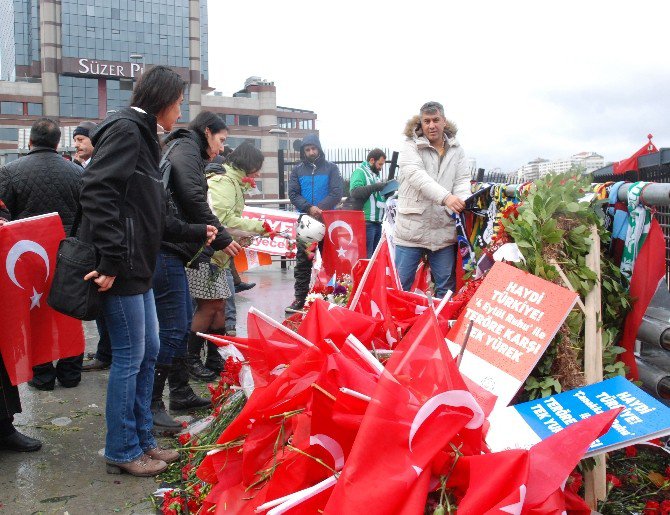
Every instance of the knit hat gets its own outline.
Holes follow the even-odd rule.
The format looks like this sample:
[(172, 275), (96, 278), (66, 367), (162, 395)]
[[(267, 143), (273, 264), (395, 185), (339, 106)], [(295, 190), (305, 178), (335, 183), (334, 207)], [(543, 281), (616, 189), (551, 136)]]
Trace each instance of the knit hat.
[(90, 137), (90, 131), (96, 127), (98, 127), (96, 123), (89, 121), (82, 121), (74, 130), (72, 136), (73, 138), (79, 135), (85, 136), (86, 137)]

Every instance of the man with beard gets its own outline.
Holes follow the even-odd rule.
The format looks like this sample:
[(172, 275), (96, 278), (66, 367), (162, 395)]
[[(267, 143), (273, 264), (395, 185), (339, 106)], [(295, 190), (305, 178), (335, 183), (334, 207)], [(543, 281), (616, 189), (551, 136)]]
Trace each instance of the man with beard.
[[(300, 150), (301, 162), (292, 169), (290, 176), (288, 190), (289, 199), (299, 212), (307, 214), (315, 219), (322, 220), (322, 210), (332, 210), (341, 200), (343, 192), (343, 183), (338, 167), (334, 164), (326, 160), (318, 136), (314, 134), (310, 134), (303, 139)], [(311, 273), (312, 263), (303, 247), (299, 244), (294, 272), (295, 284), (295, 300), (284, 310), (288, 313), (292, 313), (303, 309), (308, 292)]]
[(97, 125), (93, 122), (87, 121), (83, 121), (77, 126), (73, 132), (74, 147), (76, 151), (75, 155), (74, 162), (85, 168), (89, 164), (94, 148), (90, 138), (90, 134)]
[(350, 181), (350, 195), (353, 200), (353, 209), (363, 211), (366, 225), (366, 245), (367, 259), (371, 257), (381, 237), (385, 205), (384, 198), (380, 193), (388, 183), (380, 180), (380, 173), (386, 161), (386, 155), (381, 149), (375, 148), (368, 153), (366, 161), (361, 163), (352, 173)]

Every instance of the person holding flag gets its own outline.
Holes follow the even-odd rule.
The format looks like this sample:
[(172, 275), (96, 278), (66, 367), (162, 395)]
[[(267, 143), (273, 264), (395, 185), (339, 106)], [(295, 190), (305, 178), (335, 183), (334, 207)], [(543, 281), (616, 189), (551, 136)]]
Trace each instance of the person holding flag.
[[(301, 162), (292, 169), (289, 180), (288, 193), (291, 204), (301, 213), (305, 213), (319, 221), (323, 221), (322, 210), (332, 210), (341, 201), (343, 192), (343, 182), (338, 167), (334, 164), (326, 160), (317, 134), (310, 134), (303, 139), (300, 150)], [(303, 246), (298, 245), (294, 274), (295, 282), (295, 300), (284, 310), (289, 314), (303, 309), (309, 289), (311, 275), (312, 261)]]

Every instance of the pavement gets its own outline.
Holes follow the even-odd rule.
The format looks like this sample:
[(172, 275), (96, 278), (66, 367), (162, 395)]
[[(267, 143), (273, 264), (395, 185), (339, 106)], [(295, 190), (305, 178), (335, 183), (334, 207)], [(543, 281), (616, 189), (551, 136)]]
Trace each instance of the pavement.
[[(26, 384), (19, 386), (23, 411), (15, 417), (15, 424), (22, 432), (43, 441), (43, 449), (34, 453), (12, 453), (0, 450), (0, 514), (68, 514), (72, 515), (106, 513), (141, 514), (156, 513), (149, 496), (159, 487), (155, 478), (138, 478), (127, 475), (110, 475), (106, 473), (103, 455), (105, 432), (105, 408), (108, 371), (84, 372), (80, 386), (68, 389), (57, 385), (52, 392), (37, 391)], [(255, 269), (242, 274), (244, 282), (257, 282), (257, 287), (236, 296), (238, 328), (238, 336), (246, 336), (246, 315), (251, 305), (280, 321), (284, 318), (284, 307), (293, 301), (293, 269), (282, 270), (277, 262), (272, 265)], [(84, 326), (86, 337), (86, 352), (95, 352), (97, 344), (97, 331), (94, 322), (85, 322)], [(193, 383), (197, 393), (205, 395), (205, 384)], [(161, 445), (172, 446), (176, 441), (162, 438)], [(190, 417), (186, 415), (179, 419), (188, 421)]]

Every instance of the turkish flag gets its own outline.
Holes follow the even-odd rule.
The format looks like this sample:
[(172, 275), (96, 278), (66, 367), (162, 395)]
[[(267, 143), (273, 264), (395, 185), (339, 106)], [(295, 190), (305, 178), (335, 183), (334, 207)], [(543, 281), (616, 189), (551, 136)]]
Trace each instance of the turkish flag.
[[(453, 360), (447, 350), (436, 319), (431, 311), (426, 311), (395, 350), (380, 378), (349, 456), (324, 513), (365, 513), (372, 505), (376, 514), (399, 513), (406, 504), (408, 490), (413, 491), (412, 500), (422, 496), (414, 489), (424, 470), (431, 469), (431, 462), (454, 437), (463, 428), (474, 429), (482, 424), (484, 417), (481, 410), (467, 390)], [(423, 499), (428, 492), (428, 484), (423, 482)]]
[(367, 345), (371, 340), (381, 321), (372, 317), (332, 304), (320, 299), (316, 299), (309, 309), (298, 330), (299, 334), (320, 347), (328, 353), (333, 349), (323, 342), (329, 338), (338, 348), (342, 348), (347, 337), (352, 334), (363, 343)]
[(595, 415), (575, 423), (537, 444), (527, 451), (513, 450), (481, 455), (460, 457), (455, 467), (453, 477), (468, 478), (469, 483), (464, 496), (459, 505), (459, 514), (468, 515), (514, 513), (512, 514), (559, 515), (563, 510), (564, 500), (556, 498), (556, 491), (561, 490), (569, 475), (587, 451), (592, 442), (607, 432), (622, 408)]
[(0, 351), (11, 382), (15, 385), (28, 381), (33, 377), (32, 367), (58, 359), (79, 355), (84, 351), (85, 342), (81, 322), (53, 310), (46, 302), (53, 278), (59, 242), (64, 238), (65, 234), (60, 218), (56, 212), (6, 223), (0, 227), (0, 256), (4, 262), (0, 269), (0, 295), (4, 300), (4, 307), (0, 312), (0, 325), (2, 332), (0, 339)]
[(651, 141), (653, 135), (649, 134), (648, 137), (649, 141), (630, 157), (626, 159), (613, 164), (613, 171), (614, 175), (621, 175), (628, 171), (638, 171), (638, 157), (657, 151), (657, 149)]
[(635, 261), (629, 289), (630, 295), (634, 299), (632, 309), (626, 318), (620, 346), (627, 350), (621, 356), (622, 360), (629, 368), (629, 377), (635, 380), (639, 379), (634, 352), (636, 336), (644, 315), (650, 302), (666, 273), (665, 248), (665, 241), (662, 229), (656, 219), (652, 219), (650, 230), (644, 243)]
[(350, 275), (354, 266), (359, 258), (366, 258), (366, 233), (364, 216), (362, 211), (353, 211), (339, 210), (337, 211), (322, 211), (323, 219), (327, 229), (323, 244), (322, 258), (323, 262), (323, 268), (328, 278), (334, 275), (339, 276), (346, 274)]
[(383, 236), (361, 279), (351, 297), (349, 305), (349, 309), (372, 317), (381, 321), (381, 325), (377, 332), (377, 344), (384, 345), (392, 349), (394, 345), (400, 338), (397, 327), (394, 322), (388, 299), (388, 287), (401, 291), (400, 282), (390, 252), (387, 237)]

